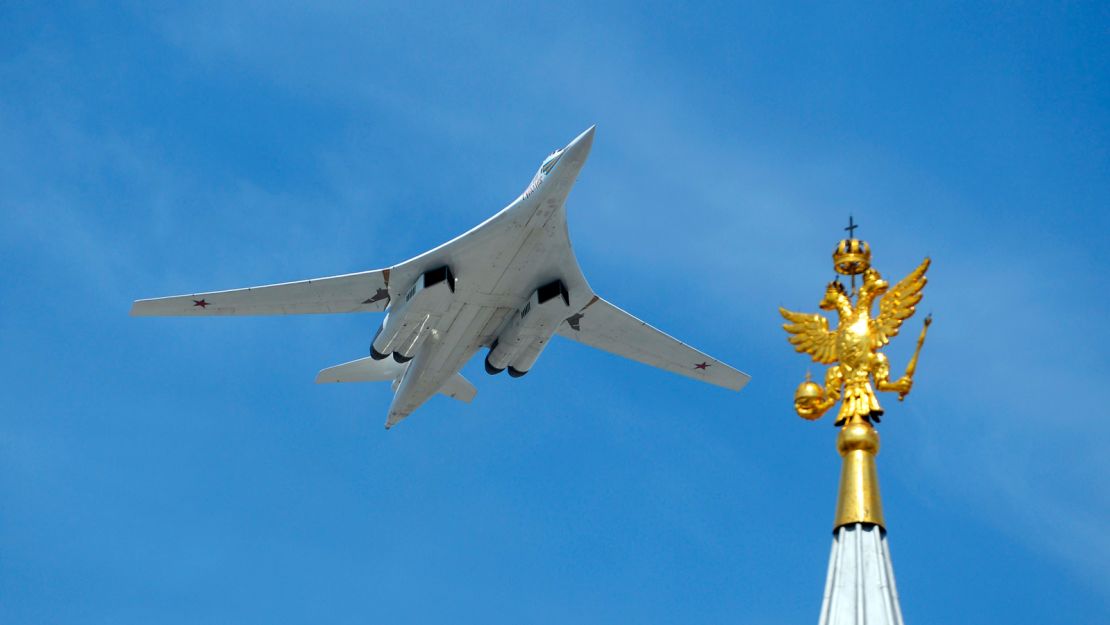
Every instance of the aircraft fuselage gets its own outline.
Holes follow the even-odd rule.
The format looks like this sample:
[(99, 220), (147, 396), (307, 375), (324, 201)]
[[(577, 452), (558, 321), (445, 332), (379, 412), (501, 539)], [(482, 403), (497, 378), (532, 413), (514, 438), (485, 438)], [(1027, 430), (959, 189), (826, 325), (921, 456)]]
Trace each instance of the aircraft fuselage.
[[(483, 347), (499, 342), (490, 355), (502, 361), (499, 367), (486, 367), (491, 374), (507, 367), (514, 376), (526, 373), (563, 320), (584, 305), (592, 294), (572, 254), (567, 231), (565, 202), (589, 151), (593, 132), (588, 132), (557, 154), (557, 163), (545, 174), (542, 166), (523, 193), (503, 210), (457, 240), (427, 253), (416, 266), (421, 272), (411, 279), (419, 292), (438, 288), (446, 304), (431, 313), (423, 306), (403, 313), (406, 317), (401, 323), (419, 335), (411, 353), (401, 352), (396, 359), (412, 358), (390, 406), (387, 425), (397, 423), (429, 399)], [(453, 293), (444, 282), (424, 289), (425, 273), (446, 266), (454, 278)], [(536, 291), (546, 286), (557, 295), (540, 302)], [(386, 312), (401, 311), (406, 302), (400, 298)], [(511, 334), (512, 347), (498, 340), (506, 332)], [(379, 332), (385, 331), (391, 322), (388, 316)], [(390, 355), (377, 350), (376, 356)]]
[(565, 202), (589, 154), (595, 132), (592, 126), (562, 149), (549, 154), (522, 193), (506, 207), (471, 230), (431, 250), (390, 267), (300, 281), (139, 300), (132, 305), (132, 316), (208, 316), (386, 312), (372, 341), (369, 356), (321, 370), (315, 379), (319, 383), (392, 381), (395, 392), (385, 425), (389, 429), (437, 393), (464, 402), (473, 401), (478, 389), (458, 372), (480, 348), (487, 347), (485, 371), (518, 377), (528, 372), (555, 335), (686, 377), (737, 391), (747, 383), (749, 376), (651, 326), (594, 293), (584, 277), (569, 243)]

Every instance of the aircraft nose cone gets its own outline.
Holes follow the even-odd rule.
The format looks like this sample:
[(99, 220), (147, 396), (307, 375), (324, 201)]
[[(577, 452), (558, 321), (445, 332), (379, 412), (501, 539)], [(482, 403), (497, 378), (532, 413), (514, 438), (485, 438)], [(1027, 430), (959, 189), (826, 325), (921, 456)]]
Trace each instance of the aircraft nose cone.
[(590, 127), (573, 140), (564, 150), (564, 155), (574, 161), (582, 162), (588, 154), (591, 148), (596, 126), (596, 125)]
[(568, 149), (577, 148), (583, 148), (588, 150), (592, 144), (593, 138), (595, 133), (596, 125), (592, 125), (577, 137), (568, 145)]

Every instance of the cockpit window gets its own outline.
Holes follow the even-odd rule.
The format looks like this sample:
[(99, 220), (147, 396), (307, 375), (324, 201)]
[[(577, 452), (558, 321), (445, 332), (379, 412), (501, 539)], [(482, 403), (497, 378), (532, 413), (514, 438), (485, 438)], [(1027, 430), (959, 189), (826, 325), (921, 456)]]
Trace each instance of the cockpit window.
[(541, 167), (541, 170), (544, 175), (546, 175), (550, 173), (557, 163), (561, 154), (559, 151), (556, 151), (545, 160)]

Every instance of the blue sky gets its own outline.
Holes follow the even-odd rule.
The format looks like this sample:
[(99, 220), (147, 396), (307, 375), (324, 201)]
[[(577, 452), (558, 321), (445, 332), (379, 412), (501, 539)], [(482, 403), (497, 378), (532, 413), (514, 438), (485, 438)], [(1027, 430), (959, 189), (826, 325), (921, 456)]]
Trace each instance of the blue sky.
[[(896, 5), (503, 3), (486, 5), (243, 2), (157, 10), (144, 3), (11, 6), (0, 9), (0, 254), (7, 271), (0, 321), (5, 408), (0, 419), (0, 621), (14, 623), (563, 623), (796, 623), (816, 620), (826, 568), (839, 465), (831, 422), (805, 423), (792, 414), (791, 395), (808, 366), (786, 343), (775, 308), (814, 309), (831, 274), (829, 255), (851, 213), (885, 275), (898, 279), (929, 254), (934, 262), (921, 311), (935, 314), (913, 395), (903, 404), (888, 396), (879, 464), (896, 574), (906, 619), (915, 623), (1087, 623), (1110, 619), (1110, 422), (1105, 400), (1110, 212), (1107, 9), (1097, 3)], [(365, 355), (379, 315), (235, 319), (131, 319), (126, 313), (133, 298), (252, 285), (390, 266), (482, 221), (518, 194), (546, 154), (596, 122), (594, 151), (568, 204), (572, 242), (592, 286), (614, 303), (754, 375), (740, 394), (698, 384), (568, 342), (553, 343), (528, 377), (485, 377), (478, 357), (464, 370), (480, 390), (471, 406), (437, 398), (388, 434), (382, 428), (390, 391), (386, 385), (314, 386), (317, 369)], [(887, 352), (899, 369), (911, 353), (917, 319)]]

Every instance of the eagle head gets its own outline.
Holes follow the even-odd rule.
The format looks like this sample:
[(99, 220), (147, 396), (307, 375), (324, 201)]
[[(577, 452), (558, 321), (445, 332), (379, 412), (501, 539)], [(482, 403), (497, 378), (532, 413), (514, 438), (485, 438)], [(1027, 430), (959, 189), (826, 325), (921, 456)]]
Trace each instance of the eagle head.
[(819, 304), (819, 308), (826, 310), (837, 310), (848, 298), (845, 288), (839, 281), (835, 280), (828, 283), (824, 297)]

